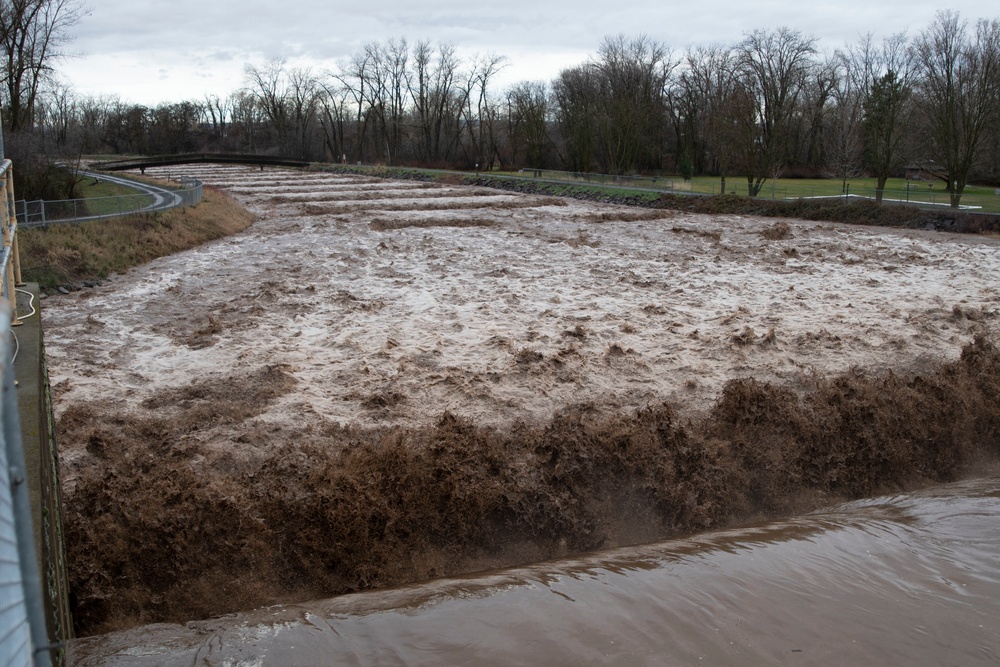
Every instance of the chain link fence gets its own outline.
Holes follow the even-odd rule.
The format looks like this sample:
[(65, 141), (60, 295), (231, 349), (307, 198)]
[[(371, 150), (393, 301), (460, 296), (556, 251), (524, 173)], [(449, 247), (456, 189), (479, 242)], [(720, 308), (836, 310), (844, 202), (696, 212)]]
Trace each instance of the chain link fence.
[(10, 304), (16, 302), (13, 264), (17, 263), (15, 222), (11, 162), (4, 159), (0, 167), (0, 181), (4, 194), (0, 209), (0, 225), (3, 234), (3, 247), (0, 256), (0, 273), (4, 298), (0, 303), (0, 459), (0, 665), (21, 667), (50, 665), (49, 643), (36, 549), (28, 484), (28, 473), (22, 441), (19, 403), (13, 369), (16, 347), (12, 348), (11, 342), (16, 340), (11, 329), (16, 311)]
[(50, 224), (75, 223), (119, 217), (132, 214), (155, 211), (184, 206), (192, 206), (201, 202), (203, 191), (203, 185), (199, 180), (182, 176), (179, 180), (180, 188), (156, 194), (148, 193), (139, 194), (66, 200), (40, 200), (32, 201), (18, 200), (15, 205), (16, 214), (19, 225), (25, 228), (46, 226)]

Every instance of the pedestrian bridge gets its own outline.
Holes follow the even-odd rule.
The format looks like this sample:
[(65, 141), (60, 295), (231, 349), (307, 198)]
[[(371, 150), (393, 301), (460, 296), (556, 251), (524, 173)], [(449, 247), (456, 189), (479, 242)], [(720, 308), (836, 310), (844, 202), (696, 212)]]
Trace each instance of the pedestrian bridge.
[(88, 168), (101, 171), (121, 171), (137, 169), (144, 172), (145, 168), (151, 167), (206, 163), (258, 165), (262, 166), (307, 167), (312, 163), (306, 161), (292, 158), (277, 156), (223, 153), (189, 153), (186, 154), (163, 155), (90, 163)]

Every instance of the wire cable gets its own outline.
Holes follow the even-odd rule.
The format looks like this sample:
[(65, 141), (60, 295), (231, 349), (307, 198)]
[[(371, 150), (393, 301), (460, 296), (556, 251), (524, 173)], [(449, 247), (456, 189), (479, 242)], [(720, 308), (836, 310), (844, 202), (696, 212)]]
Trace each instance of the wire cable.
[[(28, 295), (29, 299), (28, 307), (31, 309), (31, 313), (23, 317), (19, 317), (18, 319), (26, 319), (38, 314), (33, 304), (34, 298), (34, 294), (26, 290), (15, 288), (15, 291)], [(10, 362), (12, 366), (16, 361), (19, 350), (19, 341), (13, 329), (9, 329), (10, 333), (13, 339), (14, 347), (14, 351)]]
[(15, 292), (21, 292), (22, 294), (26, 294), (29, 298), (29, 308), (31, 309), (31, 313), (23, 317), (19, 317), (18, 319), (25, 319), (33, 316), (37, 314), (37, 310), (35, 309), (33, 304), (34, 298), (34, 294), (26, 290), (15, 288)]

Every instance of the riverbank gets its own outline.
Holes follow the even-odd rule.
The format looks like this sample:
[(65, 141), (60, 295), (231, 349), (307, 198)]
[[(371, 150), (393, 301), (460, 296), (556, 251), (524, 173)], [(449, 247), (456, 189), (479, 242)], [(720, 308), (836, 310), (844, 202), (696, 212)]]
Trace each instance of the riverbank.
[(245, 230), (253, 221), (253, 216), (234, 200), (222, 191), (206, 186), (201, 204), (157, 213), (137, 214), (119, 218), (74, 224), (53, 224), (43, 228), (26, 228), (18, 232), (23, 277), (26, 281), (35, 282), (49, 292), (57, 290), (70, 291), (92, 286), (114, 273), (123, 273), (129, 269), (160, 257), (176, 253)]

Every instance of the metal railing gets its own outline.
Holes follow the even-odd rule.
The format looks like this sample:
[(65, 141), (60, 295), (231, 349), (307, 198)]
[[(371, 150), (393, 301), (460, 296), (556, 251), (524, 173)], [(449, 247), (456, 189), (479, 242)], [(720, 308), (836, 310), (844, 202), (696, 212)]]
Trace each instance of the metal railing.
[(17, 238), (17, 218), (15, 214), (15, 205), (13, 181), (13, 168), (10, 160), (4, 159), (0, 168), (0, 186), (3, 192), (3, 202), (0, 202), (0, 229), (2, 237), (2, 255), (0, 255), (0, 275), (2, 275), (2, 296), (10, 307), (12, 324), (16, 326), (19, 322), (17, 318), (15, 285), (21, 284), (21, 272)]
[(14, 380), (13, 357), (10, 345), (12, 325), (16, 324), (16, 286), (20, 278), (16, 237), (17, 223), (14, 213), (13, 170), (10, 160), (3, 160), (0, 169), (4, 201), (0, 203), (0, 223), (2, 227), (3, 245), (0, 261), (4, 300), (0, 306), (0, 382), (2, 386), (2, 399), (0, 403), (0, 664), (21, 666), (50, 665), (49, 643), (35, 543), (24, 453), (22, 445), (18, 398)]
[(171, 201), (164, 203), (159, 201), (155, 195), (146, 193), (140, 194), (66, 200), (42, 200), (30, 201), (20, 200), (15, 202), (16, 217), (22, 227), (42, 227), (50, 224), (75, 223), (105, 219), (184, 206), (192, 206), (201, 202), (203, 194), (203, 184), (199, 180), (187, 177), (178, 178), (180, 189), (170, 191)]

